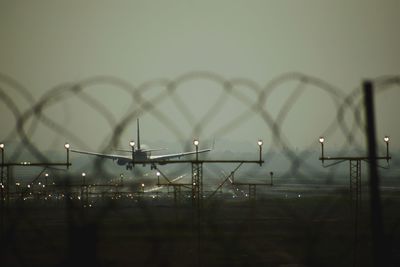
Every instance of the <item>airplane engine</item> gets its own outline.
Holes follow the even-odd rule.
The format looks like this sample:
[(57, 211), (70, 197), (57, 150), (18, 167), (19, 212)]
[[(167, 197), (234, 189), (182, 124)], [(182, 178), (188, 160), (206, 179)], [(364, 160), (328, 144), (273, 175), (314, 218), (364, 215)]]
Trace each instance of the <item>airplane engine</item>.
[(118, 159), (117, 162), (118, 165), (125, 165), (130, 162), (131, 161), (129, 161), (125, 159)]

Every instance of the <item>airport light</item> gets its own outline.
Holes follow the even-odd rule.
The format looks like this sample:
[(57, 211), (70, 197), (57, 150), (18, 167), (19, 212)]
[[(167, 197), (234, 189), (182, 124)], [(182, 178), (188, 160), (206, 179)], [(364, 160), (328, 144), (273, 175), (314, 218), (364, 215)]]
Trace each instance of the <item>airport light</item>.
[(160, 175), (161, 175), (159, 171), (157, 171), (156, 176), (157, 174), (158, 187), (160, 184)]
[(48, 184), (48, 180), (49, 174), (47, 173), (45, 173), (45, 183), (46, 187)]
[(194, 138), (193, 144), (196, 146), (200, 145), (199, 144), (199, 140), (195, 139)]
[(196, 151), (196, 161), (198, 161), (198, 152), (199, 140), (198, 139), (194, 139), (193, 144), (195, 145)]
[(132, 150), (132, 166), (134, 166), (134, 162), (135, 158), (134, 160), (135, 156), (134, 158), (135, 152), (135, 143), (132, 139), (129, 143), (130, 146)]
[(65, 143), (64, 146), (67, 152), (67, 169), (68, 169), (70, 164), (69, 163), (69, 156), (70, 144), (69, 143)]
[(84, 172), (83, 171), (81, 175), (82, 177), (82, 184), (85, 185), (85, 183), (86, 179), (85, 181), (86, 173)]
[(0, 143), (1, 155), (2, 158), (1, 163), (2, 164), (1, 167), (1, 172), (0, 176), (1, 174), (0, 182), (2, 186), (1, 187), (1, 196), (0, 196), (3, 201), (3, 187), (4, 189), (3, 182), (4, 182), (3, 179), (4, 174), (3, 170), (4, 164), (4, 151), (5, 145), (4, 143)]
[(324, 162), (324, 144), (325, 140), (324, 137), (320, 136), (322, 137), (319, 137), (319, 141), (321, 145), (321, 155), (322, 165)]
[(257, 143), (259, 147), (259, 163), (261, 167), (262, 164), (262, 148), (263, 142), (260, 138)]
[(389, 143), (390, 139), (389, 136), (385, 136), (384, 139), (385, 144), (386, 142), (386, 153), (387, 163), (389, 160)]
[(2, 158), (2, 166), (4, 163), (4, 152), (5, 144), (4, 143), (0, 143), (0, 146)]

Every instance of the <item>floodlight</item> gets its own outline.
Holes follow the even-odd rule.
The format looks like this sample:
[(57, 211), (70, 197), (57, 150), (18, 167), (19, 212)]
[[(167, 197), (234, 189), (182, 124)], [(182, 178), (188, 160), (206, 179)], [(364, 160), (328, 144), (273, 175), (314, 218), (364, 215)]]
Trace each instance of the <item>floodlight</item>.
[(257, 143), (259, 147), (259, 164), (261, 167), (262, 163), (262, 148), (263, 142), (261, 139), (257, 141)]

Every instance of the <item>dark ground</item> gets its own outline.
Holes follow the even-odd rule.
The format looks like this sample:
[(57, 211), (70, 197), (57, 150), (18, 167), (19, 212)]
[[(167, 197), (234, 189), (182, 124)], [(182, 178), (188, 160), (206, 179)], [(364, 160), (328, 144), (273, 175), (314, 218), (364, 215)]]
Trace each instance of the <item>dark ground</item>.
[[(194, 266), (353, 266), (354, 258), (358, 266), (372, 266), (372, 247), (369, 223), (370, 219), (368, 200), (362, 202), (359, 220), (357, 242), (355, 246), (354, 216), (347, 196), (339, 195), (282, 198), (276, 197), (265, 197), (254, 202), (245, 199), (237, 200), (217, 199), (212, 202), (206, 202), (201, 210), (194, 209), (189, 201), (177, 205), (170, 199), (123, 200), (96, 202), (92, 208), (82, 208), (79, 202), (72, 203), (68, 206), (65, 202), (26, 201), (21, 203), (11, 203), (9, 213), (4, 213), (5, 225), (5, 234), (2, 238), (1, 257), (1, 266)], [(400, 266), (400, 197), (387, 195), (383, 198), (386, 240), (387, 265)]]

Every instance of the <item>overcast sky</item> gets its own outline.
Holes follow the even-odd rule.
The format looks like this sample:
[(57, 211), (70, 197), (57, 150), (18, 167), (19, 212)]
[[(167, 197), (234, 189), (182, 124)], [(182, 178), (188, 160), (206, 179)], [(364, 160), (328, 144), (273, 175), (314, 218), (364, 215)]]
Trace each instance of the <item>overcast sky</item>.
[[(27, 88), (37, 100), (53, 87), (66, 82), (75, 82), (99, 75), (110, 75), (128, 82), (135, 86), (160, 78), (173, 80), (191, 71), (207, 71), (228, 80), (239, 77), (245, 78), (263, 86), (280, 75), (290, 72), (299, 72), (319, 78), (349, 94), (363, 79), (400, 73), (400, 15), (400, 0), (280, 1), (134, 1), (70, 0), (66, 1), (42, 0), (30, 1), (0, 0), (0, 72), (12, 77)], [(244, 117), (243, 123), (236, 123), (234, 128), (220, 132), (218, 127), (250, 108), (231, 95), (215, 113), (205, 115), (210, 121), (201, 133), (196, 132), (189, 120), (198, 120), (211, 109), (223, 90), (220, 84), (203, 77), (181, 83), (177, 90), (187, 108), (176, 108), (176, 103), (170, 99), (157, 102), (158, 109), (183, 129), (174, 134), (150, 114), (142, 114), (142, 129), (144, 141), (164, 139), (168, 141), (197, 134), (207, 140), (217, 138), (250, 142), (260, 137), (272, 143), (270, 129), (257, 113)], [(289, 112), (282, 128), (288, 141), (295, 147), (305, 147), (314, 141), (335, 118), (335, 110), (330, 96), (320, 90), (307, 90)], [(78, 135), (88, 148), (95, 149), (101, 147), (112, 126), (100, 115), (81, 100), (72, 98), (56, 104), (45, 111), (53, 119), (59, 121)], [(103, 83), (92, 90), (88, 90), (88, 94), (102, 103), (117, 121), (133, 108), (129, 96), (121, 90)], [(400, 130), (393, 114), (400, 114), (396, 100), (400, 97), (398, 87), (379, 96), (378, 104), (380, 122), (379, 135), (387, 134), (400, 139)], [(299, 84), (289, 81), (283, 84), (267, 99), (265, 108), (275, 116), (279, 113), (287, 96)], [(61, 144), (68, 138), (42, 127), (31, 138), (39, 143)], [(16, 120), (2, 102), (0, 120), (10, 129)], [(10, 87), (1, 83), (3, 89), (22, 107), (30, 107), (14, 93)], [(120, 142), (135, 135), (136, 126), (133, 120)], [(258, 95), (247, 88), (243, 88), (244, 94), (255, 103)], [(164, 85), (154, 86), (153, 97), (165, 89)], [(335, 145), (343, 140), (333, 137)], [(9, 134), (2, 129), (1, 138)]]

